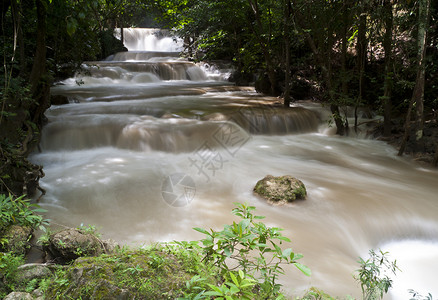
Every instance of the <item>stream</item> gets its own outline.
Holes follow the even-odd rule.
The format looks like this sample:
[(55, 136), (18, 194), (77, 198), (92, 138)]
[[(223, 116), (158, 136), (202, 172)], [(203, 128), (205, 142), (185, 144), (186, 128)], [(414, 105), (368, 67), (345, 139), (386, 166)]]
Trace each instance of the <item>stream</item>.
[[(84, 73), (59, 83), (52, 88), (52, 94), (67, 96), (70, 104), (53, 106), (45, 113), (49, 121), (42, 131), (41, 152), (31, 155), (32, 162), (43, 165), (45, 174), (39, 183), (47, 192), (40, 203), (54, 224), (75, 227), (85, 224), (95, 224), (105, 238), (132, 245), (146, 245), (157, 241), (196, 240), (204, 237), (192, 227), (219, 229), (235, 220), (231, 213), (235, 202), (246, 202), (257, 207), (256, 214), (266, 216), (265, 224), (285, 228), (283, 234), (293, 241), (285, 246), (305, 255), (300, 262), (312, 268), (312, 277), (306, 277), (293, 267), (288, 268), (281, 281), (288, 296), (302, 295), (311, 285), (339, 298), (348, 295), (361, 298), (361, 287), (353, 278), (359, 256), (367, 259), (369, 249), (388, 251), (390, 260), (396, 259), (400, 270), (394, 278), (394, 286), (385, 299), (409, 299), (408, 289), (438, 297), (438, 170), (420, 166), (406, 157), (397, 157), (395, 149), (385, 143), (362, 137), (339, 137), (327, 124), (330, 113), (321, 105), (306, 101), (295, 102), (290, 109), (282, 109), (280, 99), (260, 96), (252, 87), (237, 87), (227, 81), (228, 71), (205, 64), (200, 66), (177, 57), (180, 45), (160, 31), (151, 29), (125, 29), (125, 43), (130, 52), (117, 54), (101, 62), (88, 62)], [(252, 190), (256, 182), (269, 174), (276, 176), (289, 174), (303, 180), (308, 192), (308, 199), (283, 206), (272, 206), (253, 194)]]

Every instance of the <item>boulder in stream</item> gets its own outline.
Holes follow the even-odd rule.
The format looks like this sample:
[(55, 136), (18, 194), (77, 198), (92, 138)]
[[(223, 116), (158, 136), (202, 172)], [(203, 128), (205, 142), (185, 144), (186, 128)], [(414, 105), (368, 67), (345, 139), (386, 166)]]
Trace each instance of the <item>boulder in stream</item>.
[(287, 175), (275, 177), (271, 175), (267, 175), (267, 176), (257, 182), (256, 186), (254, 188), (254, 192), (258, 195), (262, 197), (272, 204), (284, 204), (293, 201), (297, 199), (305, 199), (307, 194), (306, 188), (302, 181), (291, 176)]

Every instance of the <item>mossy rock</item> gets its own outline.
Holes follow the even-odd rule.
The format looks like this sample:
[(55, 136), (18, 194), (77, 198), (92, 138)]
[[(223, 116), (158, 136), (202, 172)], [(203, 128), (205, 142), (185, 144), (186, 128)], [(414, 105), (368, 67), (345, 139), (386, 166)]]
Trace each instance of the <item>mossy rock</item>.
[[(183, 249), (162, 248), (160, 246), (150, 249), (125, 250), (109, 255), (105, 254), (97, 257), (80, 258), (74, 261), (72, 265), (58, 269), (56, 277), (63, 280), (53, 280), (49, 285), (45, 295), (47, 300), (58, 296), (64, 299), (175, 299), (183, 296), (186, 289), (186, 282), (191, 279), (194, 275), (199, 274), (205, 278), (210, 277), (209, 268), (202, 263), (200, 256)], [(217, 282), (208, 280), (208, 283), (217, 284)]]
[(11, 252), (17, 255), (25, 255), (29, 251), (31, 247), (30, 240), (32, 238), (33, 230), (31, 227), (28, 227), (16, 225), (10, 225), (1, 235), (0, 233), (0, 238), (4, 241), (3, 245), (0, 245), (0, 250), (3, 252)]
[[(27, 264), (21, 265), (13, 269), (10, 266), (7, 273), (3, 279), (3, 282), (5, 285), (3, 289), (0, 288), (0, 294), (11, 291), (22, 292), (31, 290), (35, 290), (42, 281), (49, 278), (53, 275), (49, 265), (33, 263), (31, 264)], [(16, 299), (22, 299), (21, 297)]]
[(288, 175), (275, 177), (271, 175), (268, 175), (262, 179), (258, 181), (254, 188), (254, 192), (258, 195), (262, 197), (272, 204), (282, 204), (294, 201), (298, 199), (306, 199), (307, 193), (305, 186), (302, 181), (293, 177)]
[(17, 283), (22, 285), (33, 280), (39, 280), (53, 276), (52, 275), (52, 273), (50, 269), (47, 265), (35, 263), (29, 263), (31, 264), (27, 264), (19, 266), (15, 275), (15, 280)]

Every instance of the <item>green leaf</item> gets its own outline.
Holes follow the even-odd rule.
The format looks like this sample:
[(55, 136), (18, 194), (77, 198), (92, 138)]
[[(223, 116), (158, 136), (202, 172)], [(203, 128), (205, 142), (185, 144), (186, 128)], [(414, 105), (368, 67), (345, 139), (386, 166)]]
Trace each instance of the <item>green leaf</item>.
[(304, 257), (301, 253), (294, 253), (294, 256), (290, 258), (292, 259), (295, 260), (298, 260)]
[(278, 236), (275, 238), (283, 241), (290, 242), (292, 241), (288, 238), (283, 236)]
[(311, 272), (310, 268), (302, 264), (298, 263), (294, 263), (294, 264), (301, 272), (307, 276), (311, 276)]
[(222, 292), (212, 291), (208, 291), (204, 293), (204, 295), (209, 296), (222, 296), (223, 294)]
[(272, 242), (271, 241), (272, 244), (275, 248), (276, 252), (280, 255), (282, 254), (282, 250), (279, 246)]
[(210, 235), (208, 231), (202, 228), (196, 227), (194, 228), (193, 229), (201, 233), (208, 235)]
[(218, 287), (214, 285), (210, 284), (208, 284), (209, 287), (215, 291), (210, 291), (205, 294), (211, 295), (222, 296), (223, 294), (222, 290)]
[[(236, 286), (239, 285), (239, 282), (236, 277), (231, 271), (229, 274), (232, 280)], [(240, 269), (239, 272), (241, 271)]]
[(282, 255), (283, 258), (287, 259), (291, 259), (291, 255), (295, 254), (293, 253), (291, 248), (286, 248), (288, 249), (283, 250)]
[(236, 294), (240, 292), (240, 289), (236, 286), (232, 284), (228, 283), (230, 284), (230, 291), (232, 295)]
[(241, 221), (240, 222), (239, 224), (242, 229), (242, 231), (246, 230), (250, 224), (250, 220), (249, 219), (245, 219)]

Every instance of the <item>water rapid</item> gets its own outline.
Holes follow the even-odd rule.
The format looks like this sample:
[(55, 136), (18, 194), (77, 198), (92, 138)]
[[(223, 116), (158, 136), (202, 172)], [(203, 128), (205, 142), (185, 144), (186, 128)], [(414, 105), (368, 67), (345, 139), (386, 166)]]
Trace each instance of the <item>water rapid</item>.
[[(326, 124), (328, 113), (322, 106), (301, 101), (289, 109), (283, 109), (276, 98), (262, 97), (249, 87), (238, 88), (193, 63), (179, 59), (175, 53), (181, 46), (151, 30), (129, 29), (129, 52), (117, 54), (103, 62), (91, 62), (84, 66), (87, 71), (52, 87), (52, 93), (66, 96), (71, 104), (51, 107), (46, 114), (49, 120), (42, 133), (41, 152), (32, 154), (31, 161), (44, 165), (45, 176), (40, 183), (47, 193), (40, 202), (54, 224), (76, 227), (82, 224), (95, 224), (106, 237), (125, 243), (138, 245), (161, 241), (201, 239), (201, 235), (191, 228), (199, 227), (220, 229), (234, 220), (230, 213), (234, 202), (247, 202), (257, 207), (257, 214), (266, 216), (265, 223), (285, 228), (284, 235), (292, 239), (291, 247), (305, 256), (301, 261), (312, 269), (313, 275), (308, 278), (291, 268), (281, 280), (288, 295), (298, 295), (313, 285), (339, 298), (348, 295), (360, 297), (360, 287), (353, 277), (359, 255), (366, 258), (370, 249), (389, 251), (391, 259), (397, 259), (402, 272), (394, 278), (394, 289), (386, 299), (408, 299), (408, 288), (438, 297), (438, 277), (436, 273), (438, 257), (438, 171), (418, 166), (407, 158), (396, 157), (396, 150), (382, 142), (362, 138), (334, 136)], [(255, 183), (267, 174), (276, 175), (290, 174), (302, 180), (308, 189), (308, 199), (281, 207), (269, 205), (251, 193)], [(142, 41), (150, 39), (154, 45)]]

